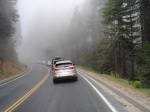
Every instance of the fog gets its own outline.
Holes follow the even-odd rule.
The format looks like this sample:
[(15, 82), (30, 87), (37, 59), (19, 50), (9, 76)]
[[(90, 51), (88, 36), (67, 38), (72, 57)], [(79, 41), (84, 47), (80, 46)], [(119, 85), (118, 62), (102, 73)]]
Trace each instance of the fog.
[(49, 60), (53, 58), (55, 56), (60, 56), (61, 58), (61, 54), (59, 52), (59, 48), (56, 43), (61, 43), (64, 37), (64, 36), (57, 35), (67, 28), (69, 24), (74, 11), (77, 6), (79, 7), (79, 10), (81, 10), (84, 3), (84, 0), (18, 0), (17, 9), (20, 16), (21, 27), (22, 31), (22, 38), (23, 36), (22, 42), (17, 51), (18, 51), (19, 58), (21, 61), (30, 60), (36, 61), (37, 60)]

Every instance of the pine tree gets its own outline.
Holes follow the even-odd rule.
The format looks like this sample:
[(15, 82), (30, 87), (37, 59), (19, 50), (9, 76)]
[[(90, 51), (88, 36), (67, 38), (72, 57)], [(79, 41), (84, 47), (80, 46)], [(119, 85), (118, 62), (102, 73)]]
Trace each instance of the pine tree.
[[(81, 14), (77, 6), (75, 9), (72, 17), (71, 20), (69, 27), (68, 39), (71, 44), (72, 52), (72, 57), (74, 57), (74, 60), (77, 64), (79, 61), (79, 54), (80, 56), (79, 51), (80, 53), (79, 48), (81, 45), (82, 45), (84, 37), (84, 27)], [(72, 51), (77, 51), (75, 52)]]
[(145, 42), (150, 42), (150, 1), (148, 0), (138, 0), (138, 2), (140, 9), (140, 18), (141, 16), (140, 20), (141, 18), (141, 22), (142, 28), (141, 26), (142, 30), (142, 41)]
[[(107, 26), (106, 29), (104, 33), (106, 34), (108, 38), (112, 38), (112, 43), (114, 47), (115, 54), (114, 58), (115, 62), (115, 69), (116, 73), (121, 74), (119, 75), (123, 78), (129, 78), (130, 80), (134, 80), (135, 76), (134, 75), (134, 68), (135, 60), (134, 62), (135, 56), (136, 46), (139, 44), (140, 36), (139, 32), (140, 28), (138, 21), (138, 14), (137, 9), (138, 9), (135, 4), (136, 2), (136, 0), (108, 0), (108, 1), (105, 8), (104, 7), (103, 15), (104, 19), (103, 23)], [(130, 67), (126, 67), (129, 65), (130, 65)]]
[(17, 12), (15, 8), (16, 2), (18, 1), (14, 0), (1, 0), (0, 3), (0, 57), (3, 58), (7, 58), (12, 60), (16, 60), (17, 55), (16, 54), (15, 50), (14, 46), (15, 48), (15, 43), (13, 41), (12, 37), (15, 32), (15, 26), (14, 26), (18, 18)]

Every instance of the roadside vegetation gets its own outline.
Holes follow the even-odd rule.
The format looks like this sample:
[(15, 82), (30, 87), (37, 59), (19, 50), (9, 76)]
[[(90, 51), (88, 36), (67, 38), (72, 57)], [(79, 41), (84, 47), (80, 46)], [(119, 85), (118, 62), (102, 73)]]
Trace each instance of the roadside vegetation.
[[(107, 74), (108, 76), (112, 76), (112, 73), (115, 78), (119, 78), (127, 81), (136, 88), (141, 88), (150, 89), (150, 0), (85, 0), (82, 8), (77, 6), (76, 6), (72, 15), (71, 19), (67, 25), (64, 24), (57, 33), (54, 38), (60, 41), (53, 42), (53, 45), (57, 46), (57, 51), (54, 46), (49, 46), (48, 45), (46, 49), (42, 49), (43, 53), (47, 59), (51, 59), (53, 55), (57, 54), (64, 59), (68, 59), (72, 60), (75, 64), (86, 67), (91, 68), (99, 73), (103, 74)], [(19, 16), (15, 7), (16, 7), (17, 0), (1, 0), (0, 3), (0, 58), (10, 60), (18, 64), (18, 57), (16, 51), (16, 47), (20, 44), (21, 40), (21, 31), (19, 19)], [(2, 75), (2, 71), (0, 67), (0, 72)], [(45, 41), (51, 41), (51, 37), (50, 40)]]
[(3, 80), (8, 79), (6, 78), (12, 77), (18, 75), (22, 73), (28, 69), (27, 66), (21, 63), (17, 63), (7, 60), (1, 59), (0, 62), (0, 81)]
[(77, 65), (84, 66), (91, 68), (96, 71), (100, 73), (109, 75), (113, 74), (117, 77), (128, 81), (137, 88), (145, 88), (150, 89), (150, 10), (150, 0), (86, 0), (82, 10), (76, 7), (72, 16), (72, 18), (68, 27), (65, 31), (63, 41), (59, 45), (63, 52), (61, 53), (62, 57), (73, 60)]
[(18, 20), (19, 18), (19, 16), (17, 12), (16, 7), (17, 0), (0, 0), (0, 80), (4, 80), (5, 79), (19, 74), (27, 69), (27, 67), (22, 64), (18, 61), (18, 56), (16, 51), (17, 45), (18, 47), (20, 43), (22, 38), (21, 36), (20, 23)]
[(132, 81), (132, 82), (128, 80), (124, 79), (121, 78), (116, 76), (113, 74), (112, 75), (102, 74), (93, 69), (88, 67), (78, 66), (76, 67), (82, 70), (84, 70), (89, 73), (94, 74), (98, 76), (103, 79), (116, 84), (118, 85), (122, 85), (124, 87), (132, 89), (134, 91), (135, 90), (142, 93), (143, 94), (144, 94), (148, 97), (150, 97), (150, 89), (143, 88), (141, 83), (138, 81)]

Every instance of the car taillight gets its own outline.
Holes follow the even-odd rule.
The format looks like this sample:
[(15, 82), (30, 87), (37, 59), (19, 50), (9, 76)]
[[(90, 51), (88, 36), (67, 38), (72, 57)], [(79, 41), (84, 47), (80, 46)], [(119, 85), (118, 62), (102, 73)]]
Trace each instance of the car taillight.
[(74, 69), (74, 66), (70, 66), (70, 69)]
[(71, 76), (75, 76), (74, 72), (72, 75), (71, 73)]
[(58, 68), (54, 68), (54, 71), (58, 71), (60, 69)]
[(53, 76), (56, 78), (60, 77), (56, 75), (57, 76)]

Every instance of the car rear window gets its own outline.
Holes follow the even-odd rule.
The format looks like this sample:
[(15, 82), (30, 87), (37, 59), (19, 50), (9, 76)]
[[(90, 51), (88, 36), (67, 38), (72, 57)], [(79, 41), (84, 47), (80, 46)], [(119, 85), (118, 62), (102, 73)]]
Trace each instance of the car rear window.
[(55, 60), (54, 59), (53, 64), (56, 64), (56, 62), (61, 61), (63, 61), (63, 59), (59, 59), (61, 60)]
[(59, 63), (61, 64), (56, 64), (56, 67), (60, 68), (61, 67), (67, 67), (72, 65), (72, 63)]
[(54, 61), (54, 64), (57, 62), (59, 61)]

